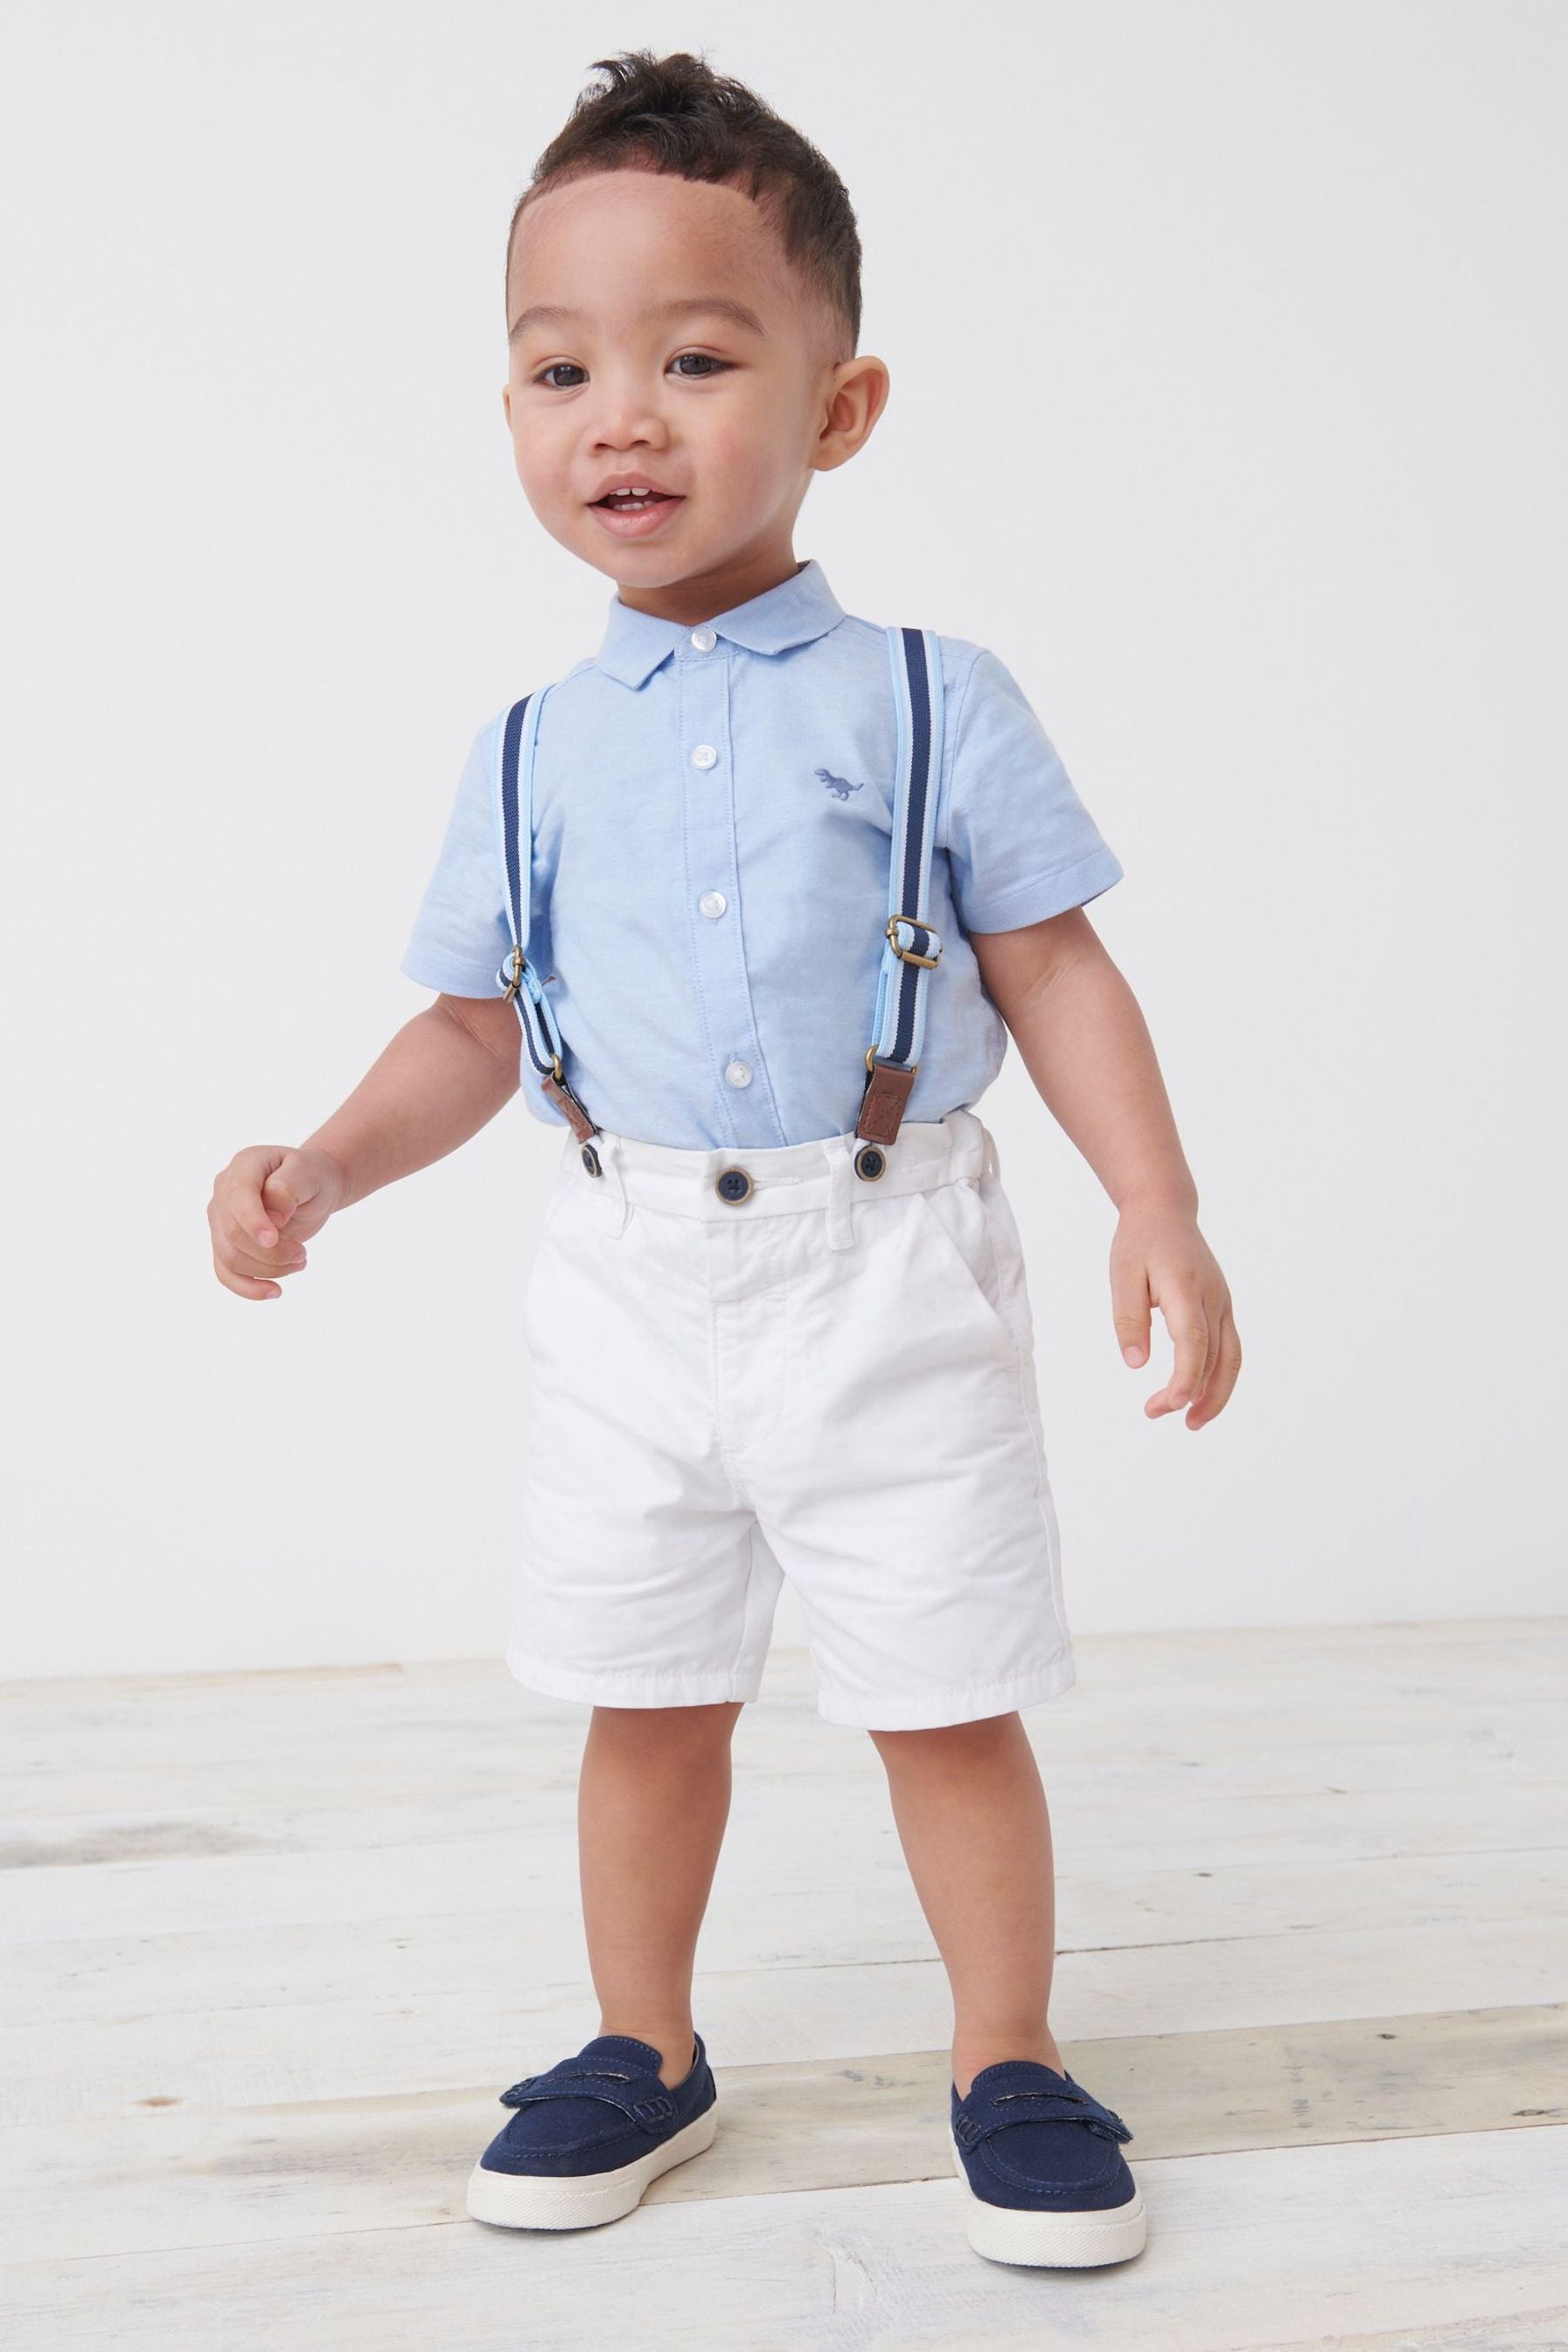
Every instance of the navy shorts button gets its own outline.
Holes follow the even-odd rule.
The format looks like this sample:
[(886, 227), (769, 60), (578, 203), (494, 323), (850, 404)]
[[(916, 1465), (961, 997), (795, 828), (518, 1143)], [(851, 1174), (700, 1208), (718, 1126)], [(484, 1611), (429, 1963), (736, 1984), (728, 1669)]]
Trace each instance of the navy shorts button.
[(854, 1163), (857, 1173), (862, 1178), (869, 1181), (880, 1178), (885, 1171), (887, 1165), (886, 1156), (880, 1149), (873, 1144), (865, 1144), (856, 1154)]
[(581, 1156), (583, 1163), (590, 1175), (598, 1177), (602, 1172), (601, 1162), (595, 1148), (591, 1141), (584, 1141), (581, 1147)]
[(744, 1169), (736, 1167), (723, 1170), (715, 1180), (714, 1189), (721, 1198), (732, 1204), (742, 1202), (750, 1196), (753, 1188), (751, 1177)]

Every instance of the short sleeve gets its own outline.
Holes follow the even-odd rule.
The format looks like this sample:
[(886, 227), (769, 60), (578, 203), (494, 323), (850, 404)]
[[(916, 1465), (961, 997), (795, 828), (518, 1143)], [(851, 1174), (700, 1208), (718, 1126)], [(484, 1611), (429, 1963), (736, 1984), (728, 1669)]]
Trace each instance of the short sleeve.
[(497, 974), (511, 946), (493, 799), (491, 761), (496, 721), (490, 721), (476, 735), (465, 763), (438, 856), (400, 963), (401, 971), (413, 981), (444, 993), (481, 998), (497, 993)]
[(981, 649), (960, 689), (947, 786), (947, 845), (954, 907), (965, 932), (1006, 930), (1035, 923), (1090, 901), (1121, 877), (1122, 868), (1079, 799), (1050, 740), (1013, 675), (994, 653)]

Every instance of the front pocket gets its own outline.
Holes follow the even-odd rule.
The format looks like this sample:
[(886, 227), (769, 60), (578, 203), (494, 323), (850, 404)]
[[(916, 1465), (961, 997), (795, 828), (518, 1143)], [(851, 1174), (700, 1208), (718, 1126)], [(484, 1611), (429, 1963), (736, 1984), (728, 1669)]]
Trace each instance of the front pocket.
[(562, 1210), (572, 1193), (580, 1189), (573, 1180), (573, 1171), (569, 1168), (558, 1174), (554, 1187), (546, 1202), (531, 1260), (524, 1282), (521, 1306), (521, 1323), (524, 1337), (528, 1337), (531, 1313), (539, 1279), (550, 1252), (552, 1235)]
[(1010, 1348), (1017, 1349), (1022, 1343), (1020, 1329), (1015, 1320), (1016, 1294), (1001, 1263), (981, 1179), (959, 1179), (915, 1194), (923, 1220), (935, 1233), (949, 1261), (956, 1264), (979, 1306), (983, 1307)]

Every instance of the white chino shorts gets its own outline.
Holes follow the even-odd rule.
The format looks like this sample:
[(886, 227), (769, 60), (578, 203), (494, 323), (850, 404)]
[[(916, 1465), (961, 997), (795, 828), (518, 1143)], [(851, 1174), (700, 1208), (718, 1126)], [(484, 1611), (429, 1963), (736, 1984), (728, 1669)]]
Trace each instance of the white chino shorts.
[(662, 1706), (755, 1699), (783, 1577), (795, 1587), (827, 1721), (866, 1728), (921, 1728), (978, 1719), (1057, 1697), (1075, 1682), (1035, 1381), (1032, 1320), (1020, 1242), (990, 1130), (962, 1108), (937, 1122), (903, 1122), (878, 1180), (855, 1172), (853, 1134), (775, 1149), (684, 1150), (600, 1131), (596, 1176), (569, 1133), (523, 1297), (523, 1333), (532, 1363), (520, 1579), (506, 1664), (518, 1681), (542, 1693), (610, 1706)]

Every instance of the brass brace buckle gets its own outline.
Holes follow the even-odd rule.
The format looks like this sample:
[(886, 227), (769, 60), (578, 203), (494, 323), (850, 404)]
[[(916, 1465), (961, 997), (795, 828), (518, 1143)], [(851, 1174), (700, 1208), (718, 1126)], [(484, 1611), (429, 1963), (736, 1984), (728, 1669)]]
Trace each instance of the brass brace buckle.
[(906, 923), (923, 930), (932, 938), (936, 937), (934, 928), (919, 917), (896, 915), (889, 919), (885, 928), (885, 935), (897, 956), (902, 961), (925, 968), (934, 968), (940, 960), (942, 950), (939, 939), (934, 955), (921, 955), (911, 949), (900, 946), (895, 934), (900, 924)]

